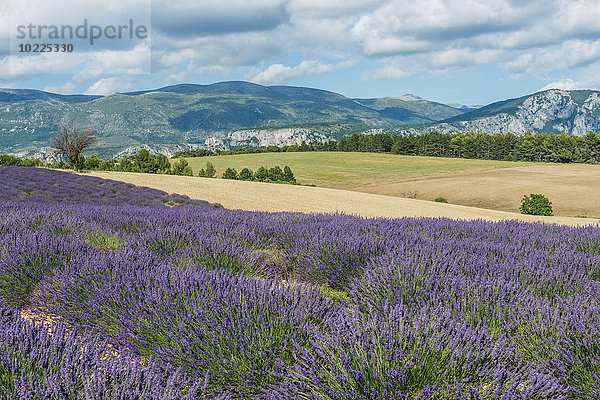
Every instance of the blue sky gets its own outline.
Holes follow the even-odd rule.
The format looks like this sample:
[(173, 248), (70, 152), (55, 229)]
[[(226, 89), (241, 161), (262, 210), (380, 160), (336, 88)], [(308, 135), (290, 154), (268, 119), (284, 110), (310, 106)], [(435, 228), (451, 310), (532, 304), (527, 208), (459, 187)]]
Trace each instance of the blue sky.
[[(0, 87), (41, 89), (61, 93), (109, 94), (114, 92), (156, 88), (183, 82), (205, 84), (226, 80), (244, 80), (266, 85), (308, 86), (334, 91), (350, 97), (366, 98), (415, 94), (424, 98), (445, 103), (484, 104), (528, 94), (544, 88), (600, 89), (600, 6), (596, 0), (545, 0), (537, 1), (501, 0), (411, 0), (186, 0), (180, 1), (122, 0), (51, 0), (0, 0)], [(52, 25), (78, 24), (84, 19), (103, 28), (131, 19), (148, 27), (149, 37), (136, 40), (104, 40), (93, 46), (76, 42), (73, 54), (20, 54), (15, 51), (18, 42), (16, 27), (21, 24)]]

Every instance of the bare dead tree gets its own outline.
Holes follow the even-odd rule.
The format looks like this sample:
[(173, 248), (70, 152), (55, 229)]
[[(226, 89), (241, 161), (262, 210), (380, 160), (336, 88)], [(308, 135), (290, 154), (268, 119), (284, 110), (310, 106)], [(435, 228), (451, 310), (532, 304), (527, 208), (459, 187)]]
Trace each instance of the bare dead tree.
[(61, 124), (61, 133), (50, 138), (50, 144), (55, 149), (54, 153), (66, 156), (77, 170), (77, 160), (82, 151), (98, 140), (98, 137), (93, 134), (94, 132), (92, 128), (84, 129), (82, 126)]

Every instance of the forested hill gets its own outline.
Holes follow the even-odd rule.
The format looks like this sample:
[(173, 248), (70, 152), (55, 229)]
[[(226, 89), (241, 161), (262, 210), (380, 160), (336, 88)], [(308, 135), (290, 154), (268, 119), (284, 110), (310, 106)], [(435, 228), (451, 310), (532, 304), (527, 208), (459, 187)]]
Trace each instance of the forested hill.
[[(397, 101), (390, 105), (378, 104), (370, 106), (368, 101), (358, 101), (333, 92), (311, 88), (284, 86), (263, 86), (246, 82), (223, 82), (210, 85), (181, 84), (154, 90), (112, 94), (105, 96), (65, 96), (34, 90), (0, 89), (0, 151), (24, 156), (47, 145), (49, 137), (57, 132), (60, 123), (73, 123), (94, 128), (101, 139), (96, 146), (96, 152), (104, 156), (111, 156), (130, 147), (147, 145), (176, 150), (182, 145), (204, 145), (208, 138), (225, 139), (229, 133), (245, 128), (295, 126), (319, 124), (327, 129), (325, 133), (308, 133), (302, 140), (315, 140), (323, 134), (339, 137), (346, 133), (377, 127), (388, 127), (406, 124), (423, 124), (462, 114), (465, 110), (423, 100), (419, 102)], [(440, 108), (445, 112), (431, 114), (431, 110)], [(285, 139), (296, 140), (294, 134)], [(409, 104), (410, 108), (402, 107)]]
[(15, 89), (0, 89), (0, 152), (25, 157), (47, 158), (52, 152), (47, 139), (58, 132), (61, 123), (75, 124), (93, 128), (100, 139), (89, 151), (106, 158), (136, 153), (142, 147), (154, 152), (171, 155), (179, 151), (200, 148), (223, 149), (293, 145), (309, 142), (337, 139), (357, 133), (421, 134), (432, 131), (446, 133), (474, 131), (491, 134), (508, 132), (520, 135), (529, 132), (565, 133), (582, 136), (589, 131), (600, 131), (600, 99), (598, 91), (584, 90), (572, 91), (550, 90), (477, 108), (455, 105), (451, 106), (422, 99), (413, 95), (367, 99), (353, 99), (334, 92), (310, 88), (285, 86), (263, 86), (246, 82), (223, 82), (210, 85), (181, 84), (153, 90), (111, 94), (106, 96), (62, 95), (35, 90)]

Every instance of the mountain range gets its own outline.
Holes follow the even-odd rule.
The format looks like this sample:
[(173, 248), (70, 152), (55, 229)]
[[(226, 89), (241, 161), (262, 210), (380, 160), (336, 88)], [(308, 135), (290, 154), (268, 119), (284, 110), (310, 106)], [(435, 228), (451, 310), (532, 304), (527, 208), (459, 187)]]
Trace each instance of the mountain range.
[(336, 139), (357, 132), (390, 132), (404, 134), (435, 130), (443, 132), (464, 131), (479, 131), (490, 133), (510, 131), (519, 134), (529, 131), (560, 132), (582, 135), (591, 130), (600, 131), (600, 92), (550, 90), (491, 104), (484, 107), (441, 104), (412, 95), (367, 99), (353, 99), (333, 92), (310, 88), (286, 86), (264, 86), (247, 82), (232, 81), (208, 85), (180, 84), (152, 90), (110, 94), (105, 96), (91, 95), (63, 95), (28, 89), (0, 89), (0, 152), (25, 157), (47, 158), (51, 153), (48, 143), (49, 138), (58, 132), (60, 124), (70, 124), (93, 128), (100, 139), (89, 151), (106, 158), (134, 152), (141, 147), (167, 154), (184, 149), (203, 147), (214, 148), (299, 144), (303, 141)]

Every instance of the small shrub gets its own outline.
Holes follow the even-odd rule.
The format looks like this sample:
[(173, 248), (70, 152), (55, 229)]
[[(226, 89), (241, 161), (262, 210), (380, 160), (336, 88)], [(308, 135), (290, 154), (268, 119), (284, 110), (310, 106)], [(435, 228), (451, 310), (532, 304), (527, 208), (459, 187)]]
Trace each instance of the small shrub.
[(446, 198), (442, 197), (438, 197), (433, 201), (443, 203), (448, 203), (448, 200)]
[(530, 196), (524, 196), (521, 202), (520, 210), (522, 214), (549, 216), (553, 215), (552, 204), (547, 197), (542, 194), (530, 194)]

